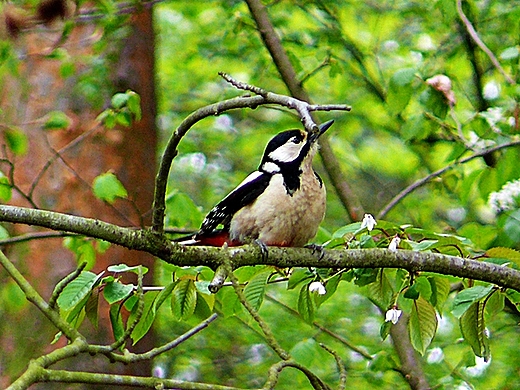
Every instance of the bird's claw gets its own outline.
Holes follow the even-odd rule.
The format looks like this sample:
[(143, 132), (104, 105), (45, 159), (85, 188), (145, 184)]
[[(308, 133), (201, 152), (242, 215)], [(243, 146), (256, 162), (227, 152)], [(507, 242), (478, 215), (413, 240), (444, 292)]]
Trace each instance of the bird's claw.
[(260, 248), (261, 255), (262, 261), (266, 261), (268, 258), (268, 253), (269, 253), (267, 245), (265, 243), (258, 239), (256, 239), (252, 242), (255, 244)]
[(313, 244), (308, 244), (304, 246), (305, 248), (313, 250), (312, 251), (313, 255), (316, 253), (318, 253), (318, 259), (320, 260), (324, 257), (325, 253), (324, 247), (321, 245), (316, 244), (312, 243)]

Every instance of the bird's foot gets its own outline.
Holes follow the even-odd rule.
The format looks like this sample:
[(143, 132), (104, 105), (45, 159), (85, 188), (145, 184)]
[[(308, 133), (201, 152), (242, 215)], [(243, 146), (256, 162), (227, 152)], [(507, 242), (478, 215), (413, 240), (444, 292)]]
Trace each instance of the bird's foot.
[(308, 244), (304, 246), (304, 248), (311, 249), (313, 254), (313, 255), (317, 253), (318, 255), (318, 259), (320, 260), (324, 257), (325, 253), (324, 247), (321, 245), (316, 244), (312, 243), (313, 244)]
[(269, 251), (268, 252), (268, 247), (264, 242), (259, 239), (256, 239), (252, 242), (260, 248), (261, 255), (262, 261), (266, 261), (268, 259), (268, 255)]

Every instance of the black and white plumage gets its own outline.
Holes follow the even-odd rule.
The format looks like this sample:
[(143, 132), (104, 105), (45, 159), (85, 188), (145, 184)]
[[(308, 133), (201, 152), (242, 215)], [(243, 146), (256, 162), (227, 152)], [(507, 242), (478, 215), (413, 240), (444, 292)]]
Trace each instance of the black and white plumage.
[(257, 241), (265, 245), (302, 247), (314, 237), (325, 214), (326, 193), (324, 184), (312, 167), (312, 160), (318, 149), (317, 139), (333, 124), (332, 120), (320, 125), (315, 133), (309, 134), (301, 130), (290, 130), (282, 132), (271, 139), (267, 145), (258, 170), (252, 173), (209, 212), (202, 224), (200, 230), (185, 244), (191, 244), (221, 246), (226, 243), (231, 246)]

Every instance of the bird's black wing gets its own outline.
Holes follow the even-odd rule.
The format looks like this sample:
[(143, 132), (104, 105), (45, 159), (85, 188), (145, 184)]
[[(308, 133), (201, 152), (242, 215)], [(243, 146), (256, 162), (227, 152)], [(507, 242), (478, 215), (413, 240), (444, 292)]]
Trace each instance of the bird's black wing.
[(227, 228), (234, 214), (242, 208), (257, 199), (264, 191), (267, 187), (272, 177), (272, 174), (258, 171), (252, 173), (236, 188), (230, 193), (211, 210), (205, 218), (197, 235), (201, 235), (209, 233), (216, 229), (219, 224), (223, 225)]

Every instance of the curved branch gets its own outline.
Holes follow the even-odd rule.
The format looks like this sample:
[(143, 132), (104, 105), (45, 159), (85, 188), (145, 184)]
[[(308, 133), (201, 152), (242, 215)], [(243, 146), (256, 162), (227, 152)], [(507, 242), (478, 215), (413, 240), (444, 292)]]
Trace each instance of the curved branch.
[(404, 198), (416, 189), (427, 183), (434, 178), (439, 176), (459, 165), (466, 163), (476, 158), (481, 157), (499, 150), (501, 149), (520, 145), (520, 141), (514, 141), (512, 142), (500, 145), (487, 149), (481, 151), (465, 158), (456, 161), (416, 181), (396, 195), (377, 215), (377, 219), (383, 219), (392, 208)]
[(468, 33), (474, 41), (480, 48), (489, 58), (495, 67), (504, 77), (509, 84), (514, 85), (515, 81), (507, 74), (493, 53), (480, 38), (477, 32), (471, 22), (464, 13), (462, 7), (462, 0), (457, 0), (456, 5), (458, 14), (466, 29)]
[(254, 109), (260, 105), (273, 104), (280, 105), (297, 111), (301, 118), (303, 124), (308, 131), (313, 131), (315, 124), (310, 115), (310, 111), (325, 110), (338, 110), (349, 111), (351, 106), (343, 105), (328, 105), (324, 106), (316, 105), (309, 105), (308, 103), (295, 98), (266, 91), (260, 88), (243, 83), (235, 80), (230, 76), (224, 73), (219, 73), (223, 78), (236, 87), (245, 90), (255, 93), (258, 96), (239, 97), (223, 101), (200, 108), (187, 117), (179, 126), (170, 139), (164, 151), (156, 178), (153, 211), (152, 230), (161, 234), (164, 230), (165, 201), (167, 181), (172, 163), (178, 152), (177, 148), (181, 140), (193, 125), (199, 121), (207, 117), (220, 115), (222, 113), (229, 110), (243, 108), (249, 108)]

